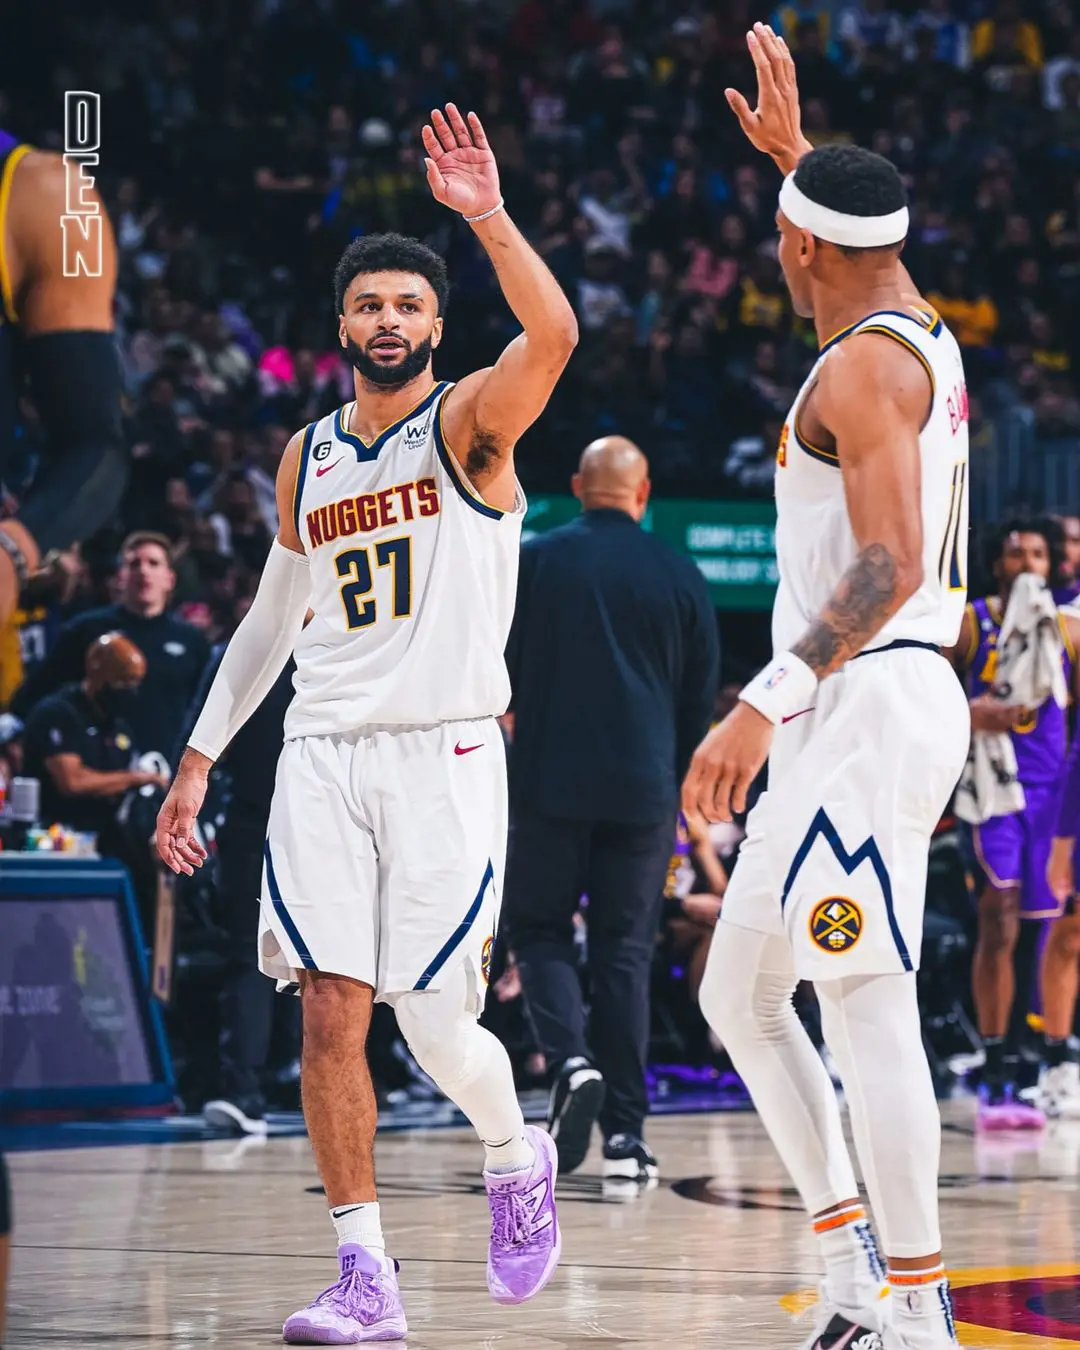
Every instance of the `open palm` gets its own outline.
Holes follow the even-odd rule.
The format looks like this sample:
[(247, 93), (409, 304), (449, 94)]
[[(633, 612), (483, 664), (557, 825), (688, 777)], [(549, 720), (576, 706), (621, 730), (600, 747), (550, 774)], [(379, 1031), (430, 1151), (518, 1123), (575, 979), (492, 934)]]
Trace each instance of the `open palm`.
[(428, 182), (436, 201), (466, 216), (480, 215), (498, 206), (501, 200), (497, 164), (476, 113), (469, 113), (467, 122), (451, 102), (444, 113), (434, 109), (430, 124), (424, 126), (422, 136), (427, 156), (425, 162)]

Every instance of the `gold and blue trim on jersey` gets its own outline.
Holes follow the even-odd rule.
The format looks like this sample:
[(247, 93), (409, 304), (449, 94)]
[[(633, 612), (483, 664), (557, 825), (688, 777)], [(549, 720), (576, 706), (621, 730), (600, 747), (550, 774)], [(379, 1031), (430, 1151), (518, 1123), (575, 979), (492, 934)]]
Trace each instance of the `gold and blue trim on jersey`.
[(800, 427), (799, 418), (802, 408), (801, 403), (792, 420), (792, 429), (797, 444), (810, 457), (833, 468), (839, 468), (839, 456), (837, 450), (819, 446), (810, 441)]
[(382, 431), (370, 442), (347, 428), (345, 421), (346, 410), (355, 404), (345, 404), (336, 412), (334, 425), (335, 433), (340, 440), (355, 450), (357, 462), (371, 461), (376, 458), (385, 444), (409, 422), (427, 410), (450, 385), (448, 381), (435, 383), (416, 404)]
[(501, 520), (506, 513), (486, 502), (476, 491), (467, 477), (464, 470), (449, 448), (445, 435), (443, 420), (445, 405), (445, 398), (437, 411), (434, 423), (435, 441), (436, 451), (445, 471), (451, 480), (458, 494), (469, 506), (482, 515), (492, 520)]
[(915, 324), (935, 338), (939, 336), (943, 328), (942, 319), (931, 306), (921, 305), (911, 311), (897, 310), (885, 310), (872, 312), (856, 322), (845, 327), (828, 339), (820, 348), (819, 357), (858, 330), (865, 331), (862, 326), (872, 320), (889, 317), (895, 317), (904, 319)]
[(298, 459), (293, 498), (293, 516), (296, 530), (302, 541), (301, 528), (301, 507), (303, 491), (309, 462), (311, 445), (317, 423), (312, 421), (305, 429)]
[(881, 335), (892, 340), (914, 355), (923, 367), (930, 381), (932, 400), (936, 397), (936, 384), (933, 372), (929, 362), (917, 345), (906, 338), (892, 327), (882, 324), (866, 324), (859, 329), (859, 336), (866, 333)]
[(11, 272), (4, 244), (7, 216), (15, 170), (18, 164), (33, 147), (25, 144), (18, 144), (11, 149), (3, 163), (3, 167), (0, 173), (0, 297), (2, 301), (4, 317), (13, 325), (18, 322)]

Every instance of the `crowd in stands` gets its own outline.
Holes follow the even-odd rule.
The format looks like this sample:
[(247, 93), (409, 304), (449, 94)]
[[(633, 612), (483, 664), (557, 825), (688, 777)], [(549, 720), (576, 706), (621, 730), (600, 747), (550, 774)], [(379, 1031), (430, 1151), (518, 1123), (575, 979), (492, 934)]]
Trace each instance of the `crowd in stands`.
[[(792, 0), (770, 14), (743, 0), (139, 0), (119, 0), (104, 9), (38, 6), (25, 15), (24, 58), (0, 87), (0, 126), (45, 148), (62, 149), (63, 90), (90, 89), (102, 94), (101, 186), (114, 222), (120, 258), (117, 307), (132, 474), (118, 519), (89, 545), (53, 560), (0, 649), (0, 710), (13, 700), (22, 717), (72, 664), (60, 628), (88, 609), (186, 625), (186, 647), (201, 654), (232, 632), (251, 599), (277, 521), (272, 483), (290, 433), (350, 397), (351, 372), (337, 349), (330, 279), (339, 252), (358, 233), (393, 230), (422, 237), (447, 256), (453, 289), (436, 373), (451, 380), (496, 358), (515, 329), (487, 261), (468, 229), (432, 200), (424, 179), (419, 129), (433, 107), (451, 100), (479, 112), (498, 159), (509, 211), (563, 284), (578, 314), (582, 341), (547, 413), (522, 446), (520, 471), (529, 492), (563, 491), (582, 445), (608, 431), (631, 434), (649, 454), (656, 488), (667, 495), (769, 496), (779, 427), (818, 346), (812, 325), (793, 318), (776, 257), (776, 170), (746, 145), (724, 98), (728, 85), (752, 91), (744, 34), (752, 21), (767, 17), (794, 52), (808, 136), (814, 144), (852, 140), (889, 156), (903, 171), (914, 213), (905, 259), (916, 281), (964, 345), (975, 447), (995, 418), (1010, 417), (1044, 442), (1080, 446), (1080, 181), (1080, 11), (1071, 0)], [(23, 450), (2, 488), (12, 502), (34, 468), (33, 412), (28, 408)], [(143, 576), (157, 550), (174, 563), (171, 593)], [(133, 531), (160, 533), (170, 553), (151, 540), (121, 559), (121, 543)], [(75, 630), (89, 640), (104, 631), (97, 619)], [(165, 730), (153, 746), (170, 759)]]
[[(906, 257), (914, 276), (966, 346), (974, 423), (1011, 409), (1048, 437), (1080, 436), (1075, 310), (1080, 297), (1080, 16), (1069, 0), (791, 0), (768, 16), (746, 0), (375, 0), (358, 7), (339, 0), (187, 0), (129, 3), (58, 26), (39, 11), (47, 73), (29, 63), (0, 100), (0, 123), (43, 144), (59, 144), (64, 87), (94, 88), (103, 94), (102, 181), (114, 212), (121, 251), (120, 314), (136, 467), (124, 524), (162, 529), (246, 574), (257, 564), (273, 516), (268, 484), (287, 433), (345, 397), (349, 374), (337, 354), (328, 280), (336, 256), (355, 233), (394, 229), (426, 237), (447, 255), (454, 288), (438, 373), (450, 379), (497, 356), (513, 327), (486, 260), (467, 229), (431, 200), (422, 171), (419, 129), (432, 107), (452, 98), (484, 117), (511, 212), (560, 279), (577, 308), (583, 340), (551, 407), (523, 453), (527, 488), (560, 491), (580, 445), (605, 430), (631, 431), (652, 455), (659, 488), (677, 494), (768, 493), (771, 455), (783, 415), (817, 346), (811, 327), (792, 318), (775, 254), (776, 170), (743, 142), (723, 90), (753, 83), (743, 35), (752, 19), (770, 17), (795, 52), (807, 133), (814, 143), (852, 139), (890, 156), (904, 171), (915, 211)], [(182, 599), (204, 598), (212, 579), (200, 562)]]

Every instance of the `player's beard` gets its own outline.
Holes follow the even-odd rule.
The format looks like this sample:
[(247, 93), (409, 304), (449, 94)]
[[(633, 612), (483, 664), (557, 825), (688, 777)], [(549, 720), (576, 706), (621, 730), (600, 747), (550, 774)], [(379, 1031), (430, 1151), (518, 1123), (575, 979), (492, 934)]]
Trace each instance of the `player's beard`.
[(365, 381), (386, 389), (405, 385), (422, 373), (427, 367), (431, 359), (432, 345), (430, 337), (426, 339), (415, 348), (409, 348), (401, 361), (389, 366), (377, 362), (358, 344), (349, 337), (344, 350), (346, 357)]

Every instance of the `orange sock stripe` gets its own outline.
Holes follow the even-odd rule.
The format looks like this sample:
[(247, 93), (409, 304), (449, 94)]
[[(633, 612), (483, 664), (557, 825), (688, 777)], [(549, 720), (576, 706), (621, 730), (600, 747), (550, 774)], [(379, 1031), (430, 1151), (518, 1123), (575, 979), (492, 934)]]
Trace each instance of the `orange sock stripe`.
[(814, 1232), (819, 1235), (828, 1232), (855, 1222), (864, 1221), (866, 1217), (865, 1209), (860, 1206), (843, 1210), (815, 1221), (813, 1225)]
[(888, 1272), (888, 1281), (891, 1286), (902, 1288), (917, 1287), (937, 1283), (946, 1278), (946, 1269), (943, 1265), (927, 1271), (920, 1271)]

